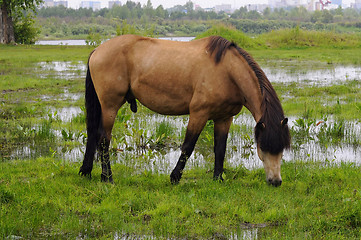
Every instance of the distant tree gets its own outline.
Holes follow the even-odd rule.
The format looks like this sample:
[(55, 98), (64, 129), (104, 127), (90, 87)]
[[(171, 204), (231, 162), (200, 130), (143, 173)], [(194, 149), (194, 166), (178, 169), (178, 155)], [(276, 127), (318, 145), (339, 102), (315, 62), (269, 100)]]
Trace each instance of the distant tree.
[(320, 11), (314, 11), (312, 15), (311, 16), (311, 21), (312, 23), (321, 22), (322, 14), (322, 12)]
[(186, 11), (187, 11), (188, 14), (190, 14), (194, 11), (193, 8), (194, 10), (194, 6), (193, 2), (189, 1), (184, 5), (186, 6), (184, 6)]
[(302, 7), (295, 7), (297, 8), (292, 8), (289, 12), (289, 17), (291, 20), (302, 21), (307, 21), (309, 16), (309, 14), (306, 8)]
[(160, 18), (165, 19), (168, 17), (168, 14), (166, 10), (164, 9), (162, 5), (159, 5), (156, 9), (155, 11), (155, 15)]
[(322, 13), (322, 22), (325, 23), (332, 23), (333, 21), (333, 15), (329, 12), (331, 11), (325, 10), (323, 10)]
[(43, 1), (41, 0), (0, 0), (0, 43), (5, 44), (13, 43), (17, 41), (15, 37), (15, 31), (16, 33), (15, 27), (19, 25), (15, 23), (25, 22), (20, 25), (23, 29), (27, 29), (32, 27), (32, 20), (26, 17), (26, 11), (31, 11), (35, 12), (36, 7)]
[(271, 10), (268, 6), (263, 12), (263, 16), (267, 18), (269, 18), (269, 17), (271, 14)]
[(146, 5), (144, 7), (144, 11), (145, 15), (151, 18), (154, 16), (154, 10), (152, 4), (150, 0), (148, 0)]
[(257, 19), (261, 19), (262, 17), (257, 11), (253, 10), (251, 11), (249, 11), (247, 15), (247, 18), (250, 19), (256, 20)]
[(236, 10), (231, 16), (233, 18), (238, 19), (236, 18), (240, 19), (244, 19), (246, 18), (248, 13), (248, 9), (245, 7), (241, 7), (241, 8)]
[(127, 1), (125, 5), (127, 6), (129, 10), (131, 10), (137, 6), (137, 4), (135, 2), (131, 1)]

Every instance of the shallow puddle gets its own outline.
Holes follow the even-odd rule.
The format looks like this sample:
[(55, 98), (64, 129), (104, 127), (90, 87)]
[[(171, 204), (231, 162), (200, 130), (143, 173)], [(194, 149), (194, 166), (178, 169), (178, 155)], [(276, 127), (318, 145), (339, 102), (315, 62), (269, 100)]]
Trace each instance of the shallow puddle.
[(308, 85), (312, 85), (325, 86), (339, 84), (346, 81), (351, 80), (361, 80), (361, 67), (351, 66), (322, 66), (318, 69), (308, 69), (293, 67), (284, 67), (264, 67), (263, 69), (266, 75), (271, 82), (289, 83), (293, 82), (300, 83)]
[(56, 61), (52, 61), (54, 62), (39, 62), (37, 65), (38, 69), (38, 73), (40, 77), (45, 78), (54, 77), (63, 79), (67, 80), (77, 78), (85, 78), (86, 72), (86, 65), (85, 63), (81, 61), (75, 62), (65, 61), (67, 62)]

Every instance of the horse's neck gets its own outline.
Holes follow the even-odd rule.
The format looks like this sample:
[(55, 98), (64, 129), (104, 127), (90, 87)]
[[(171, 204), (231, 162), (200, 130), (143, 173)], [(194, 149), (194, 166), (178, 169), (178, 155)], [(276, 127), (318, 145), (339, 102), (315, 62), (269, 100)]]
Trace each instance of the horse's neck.
[(226, 54), (223, 59), (222, 63), (226, 66), (229, 75), (236, 84), (240, 92), (241, 101), (246, 108), (251, 112), (256, 122), (260, 120), (263, 114), (262, 108), (263, 96), (261, 90), (260, 84), (255, 72), (249, 64), (245, 58), (236, 53), (237, 54)]
[(257, 78), (252, 74), (250, 74), (243, 72), (244, 73), (235, 78), (236, 80), (237, 78), (236, 83), (239, 87), (244, 105), (252, 114), (256, 122), (258, 122), (261, 118), (263, 113), (262, 108), (262, 104), (263, 98), (260, 86)]
[(259, 91), (249, 94), (247, 94), (246, 101), (247, 101), (244, 105), (252, 114), (256, 122), (260, 122), (259, 121), (261, 118), (263, 113), (262, 110), (262, 98), (263, 98), (260, 91), (258, 92)]

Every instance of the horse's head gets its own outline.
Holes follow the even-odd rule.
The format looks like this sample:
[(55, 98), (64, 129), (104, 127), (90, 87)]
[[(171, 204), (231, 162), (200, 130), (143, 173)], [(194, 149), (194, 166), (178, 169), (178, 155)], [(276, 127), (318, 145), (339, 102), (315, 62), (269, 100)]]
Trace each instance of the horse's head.
[(281, 162), (283, 154), (283, 149), (290, 147), (290, 135), (287, 123), (289, 119), (285, 118), (276, 124), (270, 124), (268, 125), (262, 122), (258, 122), (255, 128), (255, 133), (257, 144), (257, 152), (259, 157), (263, 163), (266, 175), (267, 182), (272, 185), (277, 187), (281, 185), (282, 181), (281, 174)]

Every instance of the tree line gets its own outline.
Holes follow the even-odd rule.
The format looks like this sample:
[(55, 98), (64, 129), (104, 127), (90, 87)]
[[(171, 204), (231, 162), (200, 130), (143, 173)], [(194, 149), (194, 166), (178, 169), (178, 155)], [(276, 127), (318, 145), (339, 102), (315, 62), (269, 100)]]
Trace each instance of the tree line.
[(43, 8), (38, 10), (38, 22), (42, 27), (42, 37), (59, 38), (83, 38), (88, 35), (97, 36), (101, 35), (106, 38), (123, 33), (131, 33), (161, 36), (169, 35), (188, 36), (195, 36), (205, 31), (217, 23), (221, 23), (229, 25), (248, 34), (259, 34), (275, 30), (286, 28), (294, 28), (298, 25), (301, 29), (314, 30), (329, 30), (337, 32), (357, 32), (361, 31), (361, 13), (354, 9), (340, 9), (309, 12), (303, 7), (284, 9), (273, 9), (267, 8), (262, 12), (249, 10), (244, 6), (229, 14), (222, 12), (217, 13), (213, 11), (209, 12), (194, 10), (193, 2), (188, 2), (184, 5), (178, 5), (168, 9), (164, 9), (162, 5), (154, 8), (149, 0), (145, 6), (128, 0), (123, 6), (115, 6), (110, 9), (104, 8), (97, 11), (83, 8), (77, 9), (72, 9), (61, 6), (49, 8)]
[(143, 5), (128, 0), (123, 6), (113, 6), (111, 9), (105, 8), (95, 11), (91, 9), (82, 8), (76, 9), (67, 8), (61, 6), (46, 8), (42, 8), (38, 10), (38, 17), (72, 17), (76, 18), (91, 17), (100, 17), (139, 20), (143, 18), (150, 20), (166, 19), (167, 20), (205, 20), (224, 19), (228, 18), (235, 19), (264, 20), (282, 20), (303, 22), (322, 23), (357, 22), (360, 22), (361, 13), (359, 10), (351, 8), (343, 9), (340, 7), (336, 9), (330, 10), (315, 11), (309, 12), (305, 7), (285, 8), (275, 9), (267, 8), (261, 12), (250, 10), (246, 7), (242, 7), (236, 10), (231, 15), (221, 11), (217, 13), (213, 11), (194, 10), (193, 2), (188, 2), (184, 5), (177, 5), (171, 8), (167, 9), (160, 5), (154, 9), (150, 0), (148, 0), (147, 4)]
[[(0, 0), (1, 11), (0, 16), (0, 43), (14, 42), (25, 43), (33, 43), (38, 36), (45, 37), (61, 38), (86, 35), (92, 33), (111, 36), (123, 32), (124, 28), (128, 28), (129, 32), (151, 32), (155, 35), (195, 35), (208, 29), (214, 24), (219, 22), (231, 25), (237, 29), (250, 34), (258, 34), (273, 30), (298, 26), (302, 29), (315, 30), (330, 30), (338, 32), (359, 32), (361, 28), (361, 11), (354, 9), (342, 9), (326, 10), (309, 12), (304, 7), (273, 9), (267, 8), (261, 12), (242, 7), (230, 14), (222, 12), (195, 10), (192, 2), (188, 2), (184, 5), (179, 5), (166, 9), (161, 5), (154, 8), (150, 0), (144, 5), (129, 0), (124, 5), (96, 10), (85, 8), (73, 9), (62, 6), (43, 8), (36, 8), (42, 0)], [(12, 17), (6, 23), (13, 22), (13, 27), (4, 27), (4, 15)], [(7, 12), (2, 11), (7, 8)]]

